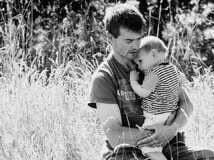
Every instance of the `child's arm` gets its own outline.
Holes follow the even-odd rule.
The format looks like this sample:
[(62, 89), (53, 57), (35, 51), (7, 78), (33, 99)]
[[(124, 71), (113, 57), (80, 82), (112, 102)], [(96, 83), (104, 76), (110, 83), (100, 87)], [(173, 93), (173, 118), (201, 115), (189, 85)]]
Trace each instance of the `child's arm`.
[(155, 73), (151, 73), (145, 77), (145, 78), (142, 85), (141, 86), (138, 82), (138, 73), (135, 71), (131, 71), (130, 76), (130, 80), (131, 86), (135, 93), (139, 95), (140, 97), (144, 97), (144, 98), (150, 95), (153, 90), (154, 92), (155, 87), (157, 84), (159, 79), (157, 75)]
[(131, 81), (130, 84), (131, 82), (131, 86), (135, 93), (141, 97), (147, 98), (146, 97), (148, 96), (150, 96), (148, 95), (152, 92), (151, 91), (143, 88), (141, 86), (137, 81)]

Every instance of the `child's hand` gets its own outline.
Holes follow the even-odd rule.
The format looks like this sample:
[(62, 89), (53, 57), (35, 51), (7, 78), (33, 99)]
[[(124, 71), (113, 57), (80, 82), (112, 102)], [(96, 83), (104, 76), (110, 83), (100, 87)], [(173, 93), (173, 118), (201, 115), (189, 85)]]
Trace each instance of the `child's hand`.
[(130, 72), (130, 82), (134, 81), (138, 81), (138, 77), (139, 73), (135, 70), (134, 70)]

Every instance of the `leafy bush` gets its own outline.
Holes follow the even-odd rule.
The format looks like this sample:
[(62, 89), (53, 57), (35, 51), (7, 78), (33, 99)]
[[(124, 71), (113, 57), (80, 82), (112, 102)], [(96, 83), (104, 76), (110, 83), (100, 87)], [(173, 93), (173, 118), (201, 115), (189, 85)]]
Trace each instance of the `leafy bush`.
[[(24, 65), (25, 70), (32, 68), (41, 72), (46, 69), (48, 73), (54, 68), (61, 66), (65, 66), (70, 61), (75, 61), (76, 55), (80, 55), (90, 61), (95, 57), (100, 61), (108, 54), (106, 37), (103, 23), (103, 19), (105, 8), (113, 3), (118, 2), (115, 0), (108, 1), (100, 0), (82, 0), (78, 1), (74, 0), (66, 1), (67, 0), (43, 1), (31, 1), (27, 0), (17, 1), (7, 1), (5, 0), (0, 2), (1, 9), (5, 16), (1, 17), (0, 44), (2, 53), (0, 59), (8, 59), (4, 58), (13, 55), (12, 59)], [(191, 0), (187, 1), (179, 1), (153, 0), (148, 2), (144, 1), (127, 1), (135, 4), (139, 4), (139, 9), (147, 18), (149, 25), (149, 34), (158, 35), (164, 39), (170, 48), (170, 55), (176, 59), (181, 68), (185, 73), (188, 79), (192, 80), (191, 76), (195, 74), (194, 69), (201, 66), (206, 67), (213, 65), (213, 37), (214, 32), (213, 19), (213, 3), (204, 0), (198, 1)], [(12, 44), (10, 40), (14, 40)], [(124, 0), (120, 2), (126, 2)]]
[[(214, 4), (202, 2), (201, 3), (197, 2), (193, 3), (192, 1), (192, 6), (191, 11), (189, 8), (185, 9), (179, 9), (179, 10), (176, 16), (176, 23), (167, 23), (164, 31), (163, 32), (163, 37), (171, 43), (171, 55), (175, 57), (178, 61), (181, 66), (182, 70), (185, 72), (189, 79), (191, 79), (191, 76), (197, 74), (194, 70), (200, 67), (206, 68), (212, 65), (213, 67), (214, 50), (213, 52), (214, 44), (214, 26), (213, 22), (214, 18), (213, 14)], [(203, 73), (203, 70), (200, 72)], [(212, 70), (214, 69), (212, 66)]]
[[(104, 137), (100, 124), (96, 118), (95, 112), (87, 107), (86, 100), (88, 87), (91, 75), (102, 59), (107, 53), (106, 48), (107, 44), (102, 22), (105, 8), (115, 2), (114, 0), (108, 1), (99, 0), (93, 1), (79, 0), (65, 1), (67, 0), (45, 1), (29, 1), (25, 0), (17, 1), (10, 1), (2, 0), (0, 3), (2, 13), (0, 27), (0, 97), (2, 97), (0, 101), (0, 159), (27, 159), (31, 160), (40, 159), (59, 159), (96, 160), (100, 159), (100, 153)], [(209, 3), (202, 3), (182, 4), (176, 16), (175, 22), (166, 21), (166, 26), (163, 26), (162, 35), (168, 43), (172, 57), (175, 57), (185, 72), (190, 78), (193, 73), (198, 76), (192, 78), (192, 83), (187, 84), (186, 89), (194, 105), (195, 111), (189, 123), (185, 128), (188, 144), (193, 147), (198, 146), (206, 146), (213, 150), (213, 109), (214, 77), (211, 68), (205, 69), (203, 74), (201, 74), (200, 68), (195, 67), (193, 72), (192, 64), (187, 64), (190, 60), (193, 64), (193, 59), (198, 59), (196, 65), (204, 64), (203, 66), (212, 64), (213, 48), (213, 24), (212, 7), (207, 7)], [(49, 82), (46, 81), (47, 75), (49, 76)]]

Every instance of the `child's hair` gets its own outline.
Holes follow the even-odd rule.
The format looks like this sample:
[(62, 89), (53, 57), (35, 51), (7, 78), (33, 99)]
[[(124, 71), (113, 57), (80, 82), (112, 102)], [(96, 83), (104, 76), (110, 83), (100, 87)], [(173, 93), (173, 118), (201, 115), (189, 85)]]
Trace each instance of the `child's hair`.
[(146, 24), (145, 20), (142, 15), (134, 5), (123, 3), (125, 4), (121, 4), (119, 3), (114, 6), (109, 8), (107, 8), (106, 13), (104, 18), (105, 28), (107, 32), (111, 34), (116, 38), (120, 35), (119, 30), (120, 32), (120, 27), (123, 27), (135, 33), (141, 33), (143, 30), (146, 31)]
[(147, 36), (143, 38), (142, 39), (140, 45), (140, 51), (141, 49), (147, 52), (149, 52), (155, 49), (156, 50), (159, 52), (164, 53), (165, 53), (166, 56), (168, 52), (168, 50), (166, 46), (162, 40), (157, 37), (153, 36)]

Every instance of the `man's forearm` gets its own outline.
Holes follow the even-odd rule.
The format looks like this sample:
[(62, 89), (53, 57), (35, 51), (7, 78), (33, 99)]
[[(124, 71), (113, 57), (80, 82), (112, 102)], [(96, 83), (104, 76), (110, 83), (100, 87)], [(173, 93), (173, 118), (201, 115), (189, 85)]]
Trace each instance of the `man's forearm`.
[(119, 144), (123, 144), (124, 143), (132, 145), (136, 145), (136, 142), (141, 139), (149, 136), (150, 134), (151, 136), (151, 132), (146, 130), (142, 131), (139, 131), (141, 130), (135, 128), (131, 128), (119, 126), (110, 128), (106, 130), (106, 134), (109, 141), (112, 146), (113, 147), (114, 147)]
[(136, 114), (129, 115), (129, 117), (127, 117), (129, 121), (127, 122), (132, 122), (133, 125), (129, 124), (131, 126), (127, 127), (123, 127), (122, 119), (121, 116), (119, 108), (120, 107), (116, 104), (97, 103), (97, 115), (98, 117), (110, 144), (114, 147), (119, 144), (126, 143), (131, 145), (135, 145), (138, 140), (144, 138), (146, 133), (141, 133), (141, 131), (133, 126), (135, 124), (141, 126), (142, 126), (143, 123), (145, 118), (142, 115)]
[(184, 127), (188, 121), (188, 118), (184, 112), (184, 110), (183, 109), (179, 109), (175, 118), (172, 124), (171, 123), (171, 128), (175, 131), (177, 132), (178, 131)]
[(188, 121), (188, 120), (191, 115), (193, 111), (193, 107), (192, 103), (191, 103), (189, 98), (185, 92), (183, 91), (182, 91), (180, 96), (179, 107), (178, 111), (174, 120), (172, 124), (171, 125), (172, 128), (177, 131), (184, 127)]

